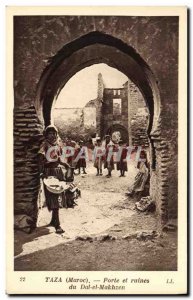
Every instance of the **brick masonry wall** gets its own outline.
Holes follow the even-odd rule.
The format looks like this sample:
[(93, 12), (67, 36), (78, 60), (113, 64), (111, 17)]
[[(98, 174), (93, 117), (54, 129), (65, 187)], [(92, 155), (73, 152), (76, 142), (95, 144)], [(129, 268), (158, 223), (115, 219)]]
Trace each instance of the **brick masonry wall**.
[(20, 229), (22, 228), (25, 232), (30, 232), (36, 225), (38, 209), (37, 204), (37, 200), (39, 189), (40, 182), (37, 156), (38, 154), (39, 146), (43, 138), (42, 133), (42, 127), (38, 120), (36, 112), (34, 106), (30, 106), (22, 109), (15, 108), (14, 113), (14, 204), (14, 212), (15, 216), (14, 223), (15, 228)]

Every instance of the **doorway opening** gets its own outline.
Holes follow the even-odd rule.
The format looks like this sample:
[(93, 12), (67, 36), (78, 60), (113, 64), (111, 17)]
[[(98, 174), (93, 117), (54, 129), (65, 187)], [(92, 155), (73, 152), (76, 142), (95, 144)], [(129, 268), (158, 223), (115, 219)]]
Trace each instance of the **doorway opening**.
[[(142, 95), (148, 110), (147, 125), (147, 134), (150, 147), (150, 190), (158, 191), (161, 188), (155, 179), (156, 163), (156, 159), (155, 142), (152, 134), (157, 131), (159, 124), (159, 118), (161, 106), (159, 92), (155, 78), (149, 67), (137, 52), (133, 48), (114, 37), (100, 32), (92, 32), (66, 45), (51, 59), (50, 63), (43, 72), (38, 87), (36, 101), (36, 107), (39, 117), (46, 126), (50, 124), (52, 120), (52, 106), (54, 102), (58, 97), (62, 89), (71, 78), (80, 71), (95, 64), (104, 64), (116, 69), (125, 75), (135, 85)], [(102, 100), (96, 109), (96, 132), (100, 132), (103, 137), (106, 133), (101, 131), (105, 128), (102, 120), (101, 122), (101, 115), (97, 113), (102, 108)], [(101, 74), (98, 78), (99, 89), (98, 94), (99, 98), (103, 96), (103, 85), (101, 82)], [(119, 87), (119, 89), (114, 89), (113, 94), (115, 99), (119, 99), (122, 91)], [(160, 201), (155, 192), (152, 196), (156, 201)], [(151, 181), (155, 186), (151, 190)], [(132, 136), (128, 133), (128, 139)], [(110, 126), (106, 128), (109, 130)]]

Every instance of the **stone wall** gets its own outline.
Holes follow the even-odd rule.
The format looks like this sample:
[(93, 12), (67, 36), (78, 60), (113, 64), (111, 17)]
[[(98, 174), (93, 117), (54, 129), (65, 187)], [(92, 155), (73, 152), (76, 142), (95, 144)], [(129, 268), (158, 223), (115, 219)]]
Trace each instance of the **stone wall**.
[(138, 109), (143, 108), (147, 108), (147, 106), (143, 97), (141, 93), (135, 84), (130, 81), (128, 81), (128, 95), (130, 107), (130, 113), (131, 119), (138, 113)]
[(147, 146), (149, 146), (149, 141), (147, 132), (148, 128), (149, 120), (149, 115), (148, 108), (143, 97), (141, 93), (135, 84), (129, 80), (125, 85), (128, 89), (128, 93), (129, 113), (129, 127), (130, 143), (134, 146), (142, 145)]
[(149, 146), (149, 142), (147, 133), (148, 125), (148, 114), (147, 109), (143, 108), (138, 108), (137, 112), (133, 116), (131, 120), (131, 126), (132, 144), (134, 146), (141, 146), (143, 145), (147, 147)]
[(89, 139), (92, 135), (96, 133), (96, 108), (94, 107), (85, 107), (83, 108), (55, 108), (54, 111), (53, 115), (54, 119), (54, 123), (58, 130), (60, 136), (63, 140), (68, 136), (77, 141), (81, 139), (85, 140), (85, 141)]
[(88, 130), (91, 128), (94, 128), (96, 133), (96, 108), (94, 107), (84, 107), (83, 111), (84, 125), (85, 129)]
[(103, 131), (102, 133), (103, 127), (103, 122), (102, 109), (103, 95), (105, 86), (103, 78), (101, 73), (99, 73), (98, 76), (98, 83), (97, 94), (97, 98), (95, 102), (96, 108), (96, 131), (98, 135), (102, 137), (103, 135)]

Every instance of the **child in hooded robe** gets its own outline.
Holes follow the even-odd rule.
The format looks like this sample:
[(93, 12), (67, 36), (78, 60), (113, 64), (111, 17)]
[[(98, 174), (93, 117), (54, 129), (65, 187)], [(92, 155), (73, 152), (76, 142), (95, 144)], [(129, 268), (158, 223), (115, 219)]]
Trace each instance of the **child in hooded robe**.
[[(42, 144), (39, 151), (39, 159), (40, 171), (44, 179), (45, 179), (51, 176), (59, 180), (60, 181), (64, 181), (64, 174), (62, 170), (62, 165), (68, 168), (69, 166), (65, 161), (61, 161), (60, 157), (62, 154), (62, 146), (61, 142), (58, 138), (58, 132), (56, 127), (50, 124), (45, 130), (45, 140)], [(61, 234), (65, 231), (60, 227), (59, 212), (59, 194), (52, 192), (47, 188), (45, 184), (44, 185), (46, 203), (48, 210), (52, 212), (52, 217), (51, 221), (48, 226), (52, 226), (56, 228), (56, 233)]]

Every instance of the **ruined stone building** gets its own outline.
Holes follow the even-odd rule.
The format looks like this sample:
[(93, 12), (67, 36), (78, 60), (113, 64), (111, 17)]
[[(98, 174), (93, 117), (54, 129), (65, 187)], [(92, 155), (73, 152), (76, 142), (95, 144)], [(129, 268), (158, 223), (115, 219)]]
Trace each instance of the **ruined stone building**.
[[(44, 127), (50, 124), (51, 118), (52, 105), (54, 100), (71, 77), (84, 68), (97, 63), (105, 63), (123, 73), (137, 86), (146, 102), (149, 116), (147, 133), (150, 144), (150, 195), (156, 204), (156, 214), (158, 222), (163, 223), (177, 216), (178, 184), (178, 39), (179, 18), (175, 16), (142, 17), (120, 16), (18, 16), (14, 16), (14, 141), (14, 202), (15, 228), (20, 227), (24, 219), (28, 220), (29, 228), (33, 228), (36, 224), (38, 212), (37, 199), (40, 182), (37, 158)], [(118, 89), (103, 89), (103, 83), (100, 81), (101, 86), (98, 92), (96, 110), (96, 125), (97, 131), (104, 135), (106, 130), (112, 131), (116, 130), (118, 120), (124, 133), (128, 129), (128, 140), (132, 137), (132, 124), (137, 121), (139, 110), (133, 120), (128, 119), (129, 101), (125, 101), (121, 105), (123, 112), (124, 118), (120, 118), (120, 100), (116, 100), (113, 108), (112, 102), (113, 97), (126, 99), (125, 86)], [(113, 110), (116, 115), (116, 119), (113, 118)], [(131, 127), (126, 126), (130, 121)], [(104, 118), (101, 118), (100, 109)], [(107, 104), (103, 106), (103, 101)], [(109, 107), (111, 101), (111, 110)]]
[(97, 110), (97, 124), (96, 124), (98, 133), (102, 137), (107, 134), (111, 135), (112, 137), (117, 134), (122, 140), (126, 142), (130, 145), (148, 145), (148, 138), (147, 134), (148, 122), (148, 111), (144, 100), (138, 88), (129, 80), (120, 88), (106, 88), (103, 79), (102, 74), (98, 74), (98, 96), (96, 101), (98, 102), (96, 106)]
[(64, 140), (67, 136), (68, 137), (76, 141), (82, 140), (87, 141), (88, 139), (96, 134), (96, 108), (94, 107), (88, 107), (86, 106), (82, 108), (55, 108), (53, 114), (54, 123), (57, 128), (59, 132), (60, 137)]
[(88, 102), (83, 108), (54, 108), (53, 118), (55, 124), (59, 131), (61, 137), (70, 136), (74, 139), (77, 140), (81, 138), (85, 140), (96, 134), (102, 138), (107, 134), (111, 135), (115, 142), (121, 139), (131, 145), (143, 145), (148, 146), (148, 138), (147, 134), (148, 124), (148, 110), (143, 97), (136, 85), (129, 80), (120, 88), (114, 88), (106, 87), (103, 79), (102, 74), (98, 74), (98, 79), (97, 98)]

